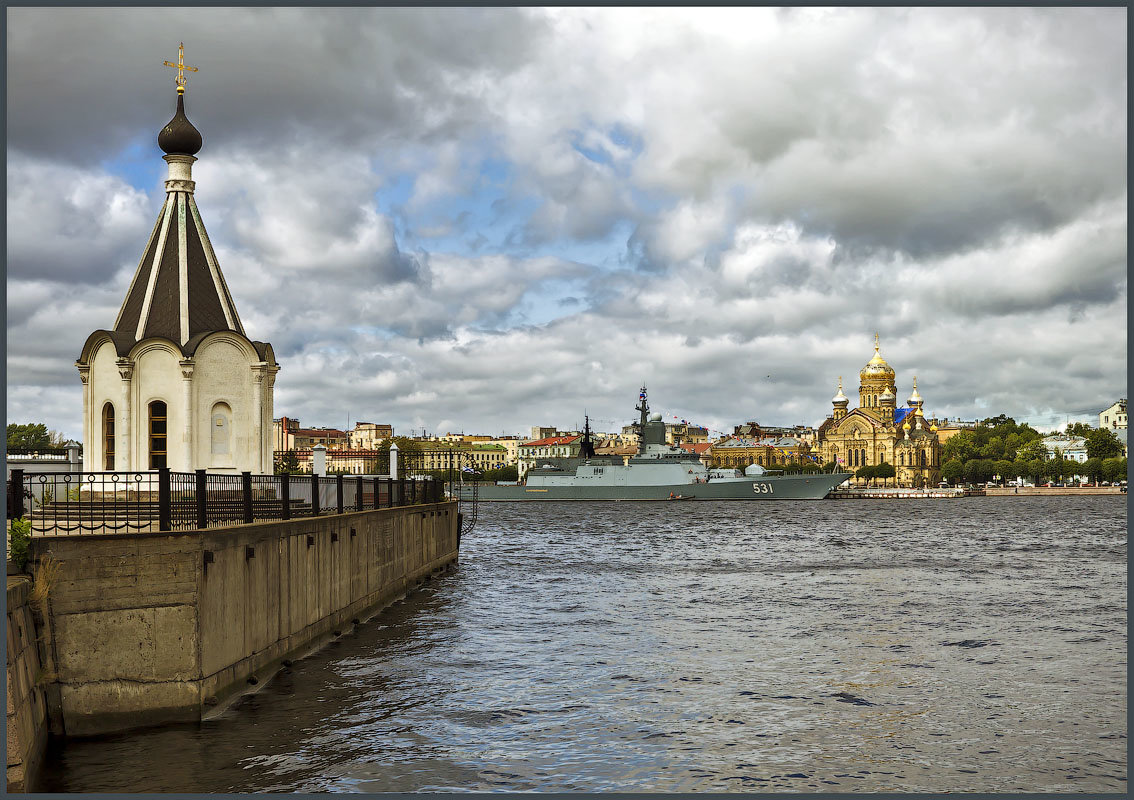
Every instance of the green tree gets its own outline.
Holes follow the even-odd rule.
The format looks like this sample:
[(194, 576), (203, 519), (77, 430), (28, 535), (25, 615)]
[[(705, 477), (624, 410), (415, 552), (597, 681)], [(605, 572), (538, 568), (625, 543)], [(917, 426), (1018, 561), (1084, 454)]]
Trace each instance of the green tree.
[[(398, 447), (399, 452), (419, 453), (426, 449), (425, 445), (436, 445), (440, 446), (443, 443), (425, 443), (403, 436), (396, 436), (391, 439), (387, 438), (383, 439), (378, 445), (376, 449), (384, 450), (388, 450), (392, 443), (396, 443)], [(440, 449), (440, 447), (431, 447), (427, 449)]]
[(984, 483), (988, 482), (992, 477), (994, 473), (993, 461), (986, 459), (972, 459), (964, 463), (964, 477), (967, 482), (975, 484)]
[(1102, 461), (1103, 479), (1114, 483), (1126, 479), (1127, 471), (1127, 458), (1109, 458)]
[(889, 463), (883, 463), (875, 466), (875, 477), (880, 478), (885, 482), (886, 479), (893, 479), (896, 475), (895, 467)]
[(941, 471), (942, 479), (953, 485), (964, 477), (964, 463), (958, 459), (954, 459), (944, 462)]
[(994, 462), (993, 465), (995, 475), (999, 475), (1001, 482), (1017, 477), (1017, 469), (1015, 464), (1011, 460), (1002, 459)]
[(1103, 459), (1119, 457), (1123, 455), (1124, 447), (1121, 441), (1112, 431), (1104, 428), (1090, 430), (1086, 436), (1087, 458), (1098, 458)]
[(514, 481), (518, 480), (518, 467), (514, 465), (509, 465), (486, 471), (480, 480), (491, 481)]
[(1071, 423), (1066, 429), (1065, 433), (1074, 436), (1088, 437), (1095, 429), (1088, 424), (1081, 422), (1077, 422), (1075, 423)]
[(983, 444), (981, 434), (975, 430), (965, 430), (947, 440), (942, 447), (942, 461), (957, 460), (965, 462), (979, 456), (979, 451)]
[(289, 450), (285, 451), (276, 451), (274, 469), (276, 475), (285, 474), (300, 474), (300, 466), (298, 457), (294, 450)]
[(21, 572), (25, 569), (28, 558), (28, 551), (31, 535), (31, 523), (26, 516), (18, 519), (14, 519), (9, 522), (8, 534), (10, 543), (9, 550), (9, 559)]
[(50, 447), (53, 443), (54, 437), (45, 424), (39, 423), (18, 424), (10, 423), (7, 427), (7, 448), (12, 449), (22, 448), (35, 449)]
[(1043, 482), (1046, 467), (1047, 459), (1032, 459), (1023, 463), (1023, 470), (1022, 474), (1030, 478), (1037, 485)]
[(855, 473), (856, 478), (868, 481), (876, 476), (876, 468), (868, 465), (859, 468)]
[(1047, 459), (1048, 453), (1046, 446), (1039, 440), (1034, 440), (1024, 444), (1017, 449), (1015, 459), (1018, 462), (1028, 462), (1038, 460), (1043, 461)]
[(1081, 472), (1081, 467), (1080, 463), (1074, 460), (1063, 457), (1058, 457), (1052, 460), (1057, 463), (1053, 469), (1053, 473), (1059, 482), (1064, 482)]
[(1052, 458), (1045, 461), (1045, 476), (1052, 481), (1061, 481), (1065, 469), (1062, 449), (1056, 448)]
[(1091, 482), (1096, 484), (1102, 479), (1103, 473), (1103, 460), (1100, 458), (1089, 458), (1082, 464), (1081, 473), (1087, 477)]

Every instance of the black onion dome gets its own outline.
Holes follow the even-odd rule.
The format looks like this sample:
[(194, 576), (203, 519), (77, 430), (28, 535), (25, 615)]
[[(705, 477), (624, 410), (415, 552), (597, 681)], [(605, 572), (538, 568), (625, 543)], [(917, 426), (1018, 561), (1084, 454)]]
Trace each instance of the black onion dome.
[(167, 155), (194, 155), (201, 149), (203, 142), (201, 134), (186, 117), (184, 111), (184, 95), (179, 93), (177, 97), (177, 110), (175, 115), (158, 134), (158, 145)]

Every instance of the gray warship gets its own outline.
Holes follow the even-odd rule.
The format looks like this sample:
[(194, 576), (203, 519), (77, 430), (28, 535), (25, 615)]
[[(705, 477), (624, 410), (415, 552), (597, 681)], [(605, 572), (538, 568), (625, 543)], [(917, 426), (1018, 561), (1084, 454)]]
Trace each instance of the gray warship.
[(623, 465), (621, 457), (596, 456), (587, 417), (579, 458), (544, 458), (528, 471), (525, 482), (515, 484), (463, 485), (459, 490), (462, 499), (483, 501), (666, 500), (819, 500), (852, 475), (845, 472), (785, 475), (754, 464), (744, 470), (708, 468), (693, 453), (666, 444), (664, 423), (660, 414), (650, 415), (646, 390), (643, 386), (636, 409), (641, 417), (633, 426), (639, 437), (638, 452)]

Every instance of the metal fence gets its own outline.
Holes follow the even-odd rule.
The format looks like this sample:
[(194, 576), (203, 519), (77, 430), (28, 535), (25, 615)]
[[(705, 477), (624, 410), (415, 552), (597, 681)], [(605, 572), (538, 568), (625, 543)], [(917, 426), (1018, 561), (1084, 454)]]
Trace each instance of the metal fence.
[[(446, 495), (459, 500), (458, 512), (461, 520), (461, 531), (465, 534), (471, 533), (477, 522), (479, 503), (479, 495), (475, 481), (479, 475), (473, 460), (474, 454), (459, 447), (443, 447), (439, 448), (403, 449), (398, 453), (398, 468), (402, 474), (412, 478), (427, 477), (444, 484)], [(474, 487), (471, 496), (460, 488), (468, 486), (471, 481)]]
[(8, 483), (7, 518), (28, 517), (35, 535), (68, 535), (80, 533), (131, 533), (215, 528), (264, 520), (280, 520), (444, 501), (447, 494), (444, 482), (433, 477), (395, 479), (359, 476), (212, 474), (200, 469), (192, 474), (161, 469), (149, 472), (29, 473), (14, 469)]
[(7, 448), (6, 452), (6, 456), (11, 457), (20, 457), (33, 458), (47, 460), (55, 460), (66, 461), (69, 456), (69, 449), (61, 446), (46, 446), (37, 448)]

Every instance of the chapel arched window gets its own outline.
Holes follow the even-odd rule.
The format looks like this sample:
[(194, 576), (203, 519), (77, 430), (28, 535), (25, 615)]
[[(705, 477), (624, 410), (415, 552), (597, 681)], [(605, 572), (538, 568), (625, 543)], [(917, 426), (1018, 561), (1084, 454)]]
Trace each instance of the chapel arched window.
[(108, 402), (103, 406), (102, 417), (102, 435), (104, 458), (104, 470), (109, 471), (115, 470), (115, 427), (114, 408), (112, 404)]
[(149, 406), (149, 437), (150, 469), (156, 469), (168, 466), (167, 459), (167, 404), (162, 401), (152, 401)]

